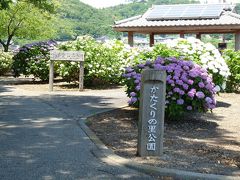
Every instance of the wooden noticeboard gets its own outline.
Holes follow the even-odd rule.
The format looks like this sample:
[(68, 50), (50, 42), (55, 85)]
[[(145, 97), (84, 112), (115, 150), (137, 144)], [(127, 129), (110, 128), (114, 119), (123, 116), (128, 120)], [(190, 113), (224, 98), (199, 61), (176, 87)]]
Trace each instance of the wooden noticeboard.
[(67, 51), (54, 50), (50, 51), (50, 63), (49, 80), (49, 90), (52, 91), (53, 91), (53, 87), (54, 73), (54, 61), (76, 61), (80, 63), (79, 81), (79, 90), (81, 91), (83, 90), (84, 72), (84, 53), (80, 51)]

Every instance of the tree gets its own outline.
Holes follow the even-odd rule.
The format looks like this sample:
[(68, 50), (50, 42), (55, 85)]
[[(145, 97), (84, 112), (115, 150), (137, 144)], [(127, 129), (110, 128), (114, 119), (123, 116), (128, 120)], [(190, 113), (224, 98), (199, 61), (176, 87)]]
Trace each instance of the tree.
[(14, 37), (20, 38), (33, 39), (48, 38), (52, 37), (55, 33), (54, 18), (48, 11), (37, 8), (34, 4), (22, 1), (18, 1), (15, 3), (10, 3), (8, 7), (4, 9), (0, 10), (0, 43), (3, 47), (5, 52), (7, 52), (12, 41)]
[(5, 9), (9, 8), (10, 4), (17, 2), (24, 2), (31, 3), (37, 7), (41, 9), (42, 9), (46, 10), (50, 12), (54, 12), (56, 8), (56, 6), (57, 0), (0, 0), (0, 11), (1, 9)]

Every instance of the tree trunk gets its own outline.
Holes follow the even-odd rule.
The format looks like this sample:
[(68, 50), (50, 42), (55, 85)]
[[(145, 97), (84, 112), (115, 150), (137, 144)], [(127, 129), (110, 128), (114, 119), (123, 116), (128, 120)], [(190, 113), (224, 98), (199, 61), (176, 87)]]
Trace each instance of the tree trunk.
[(4, 45), (3, 48), (4, 48), (4, 52), (8, 52), (8, 48), (9, 50), (8, 46)]
[(8, 52), (9, 46), (8, 48), (7, 44), (5, 44), (0, 38), (0, 44), (3, 46), (4, 52)]
[(6, 43), (2, 40), (0, 38), (0, 43), (3, 47), (4, 48), (4, 52), (8, 52), (10, 44), (11, 44), (11, 42), (13, 35), (9, 35), (9, 36)]

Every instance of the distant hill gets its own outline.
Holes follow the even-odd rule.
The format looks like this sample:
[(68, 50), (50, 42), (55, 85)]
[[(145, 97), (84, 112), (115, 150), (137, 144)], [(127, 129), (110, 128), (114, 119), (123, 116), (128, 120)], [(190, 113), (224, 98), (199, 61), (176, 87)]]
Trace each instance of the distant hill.
[(78, 0), (62, 0), (62, 1), (59, 12), (62, 20), (61, 23), (66, 24), (64, 25), (70, 28), (68, 29), (72, 29), (71, 37), (69, 34), (59, 32), (59, 39), (68, 39), (72, 37), (77, 37), (75, 36), (89, 34), (95, 37), (96, 37), (104, 35), (110, 35), (114, 36), (114, 32), (110, 32), (112, 31), (110, 26), (113, 24), (113, 19), (107, 14), (106, 14), (100, 10), (92, 7), (83, 3)]
[[(149, 8), (153, 5), (160, 4), (175, 4), (194, 3), (198, 3), (198, 1), (192, 0), (147, 0), (149, 1), (141, 0), (129, 0), (133, 2), (132, 3), (120, 5), (113, 7), (102, 9), (97, 9), (85, 4), (78, 0), (61, 0), (61, 6), (59, 11), (62, 21), (61, 20), (62, 26), (66, 27), (71, 30), (68, 34), (60, 29), (58, 37), (59, 40), (66, 40), (75, 38), (76, 36), (89, 34), (95, 37), (105, 36), (112, 37), (118, 37), (119, 33), (114, 32), (111, 27), (115, 21), (127, 18), (133, 16), (142, 14)], [(240, 4), (237, 5), (237, 10), (240, 15)]]

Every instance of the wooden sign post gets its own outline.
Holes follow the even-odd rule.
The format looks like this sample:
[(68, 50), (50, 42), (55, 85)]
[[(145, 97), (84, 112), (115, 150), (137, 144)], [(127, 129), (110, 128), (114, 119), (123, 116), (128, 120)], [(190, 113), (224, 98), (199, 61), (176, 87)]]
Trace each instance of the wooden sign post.
[(49, 80), (49, 91), (53, 91), (54, 72), (54, 61), (76, 61), (80, 63), (79, 81), (79, 91), (81, 91), (83, 90), (84, 76), (84, 53), (79, 51), (65, 51), (54, 50), (50, 51), (50, 63)]
[(138, 155), (143, 156), (158, 156), (162, 155), (163, 151), (163, 143), (164, 121), (165, 102), (166, 80), (166, 72), (164, 71), (151, 69), (143, 70), (142, 76), (140, 98), (139, 122), (138, 127)]

